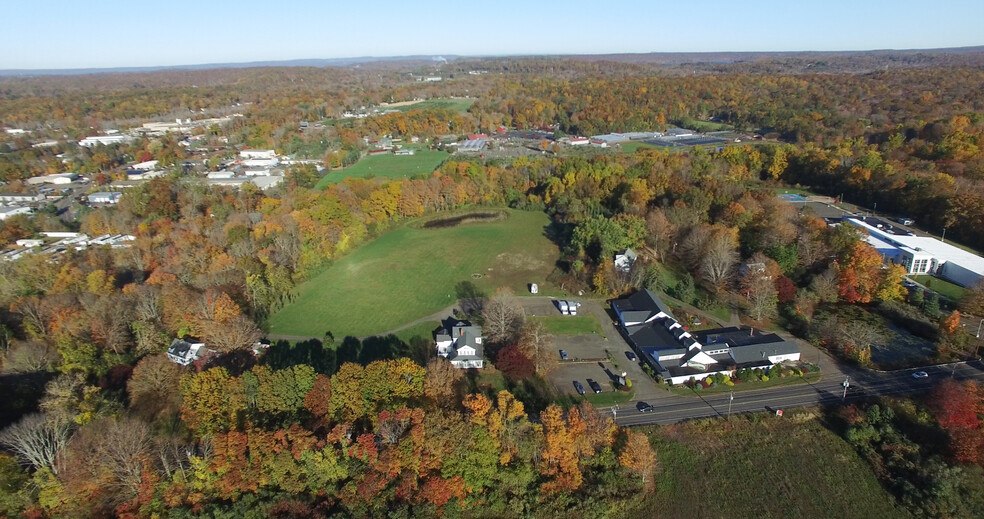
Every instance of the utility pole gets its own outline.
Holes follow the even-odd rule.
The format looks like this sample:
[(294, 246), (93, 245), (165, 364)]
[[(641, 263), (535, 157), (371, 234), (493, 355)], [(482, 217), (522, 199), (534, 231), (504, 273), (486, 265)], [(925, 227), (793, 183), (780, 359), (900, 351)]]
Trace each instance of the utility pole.
[(618, 406), (617, 404), (612, 407), (613, 419), (613, 420), (617, 420), (617, 416)]
[(945, 243), (945, 239), (946, 227), (944, 227), (943, 232), (941, 237), (941, 241)]
[(977, 345), (975, 348), (975, 353), (974, 355), (976, 359), (978, 356), (978, 352), (981, 344), (980, 340), (981, 336), (981, 329), (983, 324), (984, 326), (984, 319), (981, 319), (981, 323), (980, 321), (979, 326), (976, 336), (977, 340), (978, 338)]
[(846, 398), (846, 394), (848, 389), (850, 385), (849, 381), (849, 377), (846, 377), (844, 382), (842, 383), (844, 390), (843, 389), (842, 401)]
[(732, 403), (734, 399), (734, 393), (732, 390), (730, 393), (729, 399), (728, 418), (730, 418), (730, 416), (732, 408)]

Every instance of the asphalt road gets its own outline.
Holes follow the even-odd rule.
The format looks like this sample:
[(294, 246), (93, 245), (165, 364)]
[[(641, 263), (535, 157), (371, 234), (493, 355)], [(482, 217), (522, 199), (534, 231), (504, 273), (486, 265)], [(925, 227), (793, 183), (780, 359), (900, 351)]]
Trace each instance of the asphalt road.
[[(864, 372), (850, 378), (850, 386), (844, 399), (843, 378), (827, 376), (817, 383), (778, 387), (760, 390), (736, 391), (731, 406), (731, 414), (766, 411), (772, 412), (785, 409), (846, 402), (873, 396), (888, 396), (926, 393), (943, 380), (952, 377), (959, 381), (973, 380), (984, 381), (984, 364), (980, 360), (967, 363), (959, 363), (887, 372)], [(729, 411), (729, 393), (704, 394), (695, 391), (693, 396), (672, 395), (648, 402), (655, 408), (652, 412), (642, 413), (637, 410), (638, 400), (620, 405), (616, 411), (616, 424), (623, 426), (666, 424), (698, 418), (727, 416)], [(930, 376), (925, 379), (914, 379), (911, 374), (918, 371), (924, 371)], [(610, 413), (613, 408), (607, 407), (598, 409)]]

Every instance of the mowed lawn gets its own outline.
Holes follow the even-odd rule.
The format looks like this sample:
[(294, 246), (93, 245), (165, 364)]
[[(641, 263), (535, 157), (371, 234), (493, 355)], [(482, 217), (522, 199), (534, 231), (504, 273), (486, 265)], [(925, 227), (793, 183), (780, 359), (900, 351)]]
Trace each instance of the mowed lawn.
[(443, 109), (455, 111), (461, 113), (465, 113), (475, 103), (477, 99), (471, 98), (441, 98), (422, 101), (412, 104), (393, 107), (387, 107), (404, 112), (415, 110), (434, 109)]
[(964, 296), (966, 289), (949, 281), (929, 275), (913, 275), (912, 278), (919, 283), (936, 292), (955, 301), (960, 301)]
[(536, 321), (541, 322), (548, 333), (559, 335), (578, 335), (603, 334), (600, 325), (596, 317), (593, 315), (562, 316), (541, 316), (531, 317), (530, 319)]
[(518, 294), (525, 293), (528, 282), (545, 283), (559, 254), (558, 247), (546, 238), (543, 231), (550, 219), (543, 213), (509, 210), (509, 217), (498, 221), (472, 223), (443, 229), (424, 229), (417, 225), (405, 225), (388, 232), (352, 252), (297, 288), (295, 299), (270, 318), (270, 332), (275, 334), (320, 337), (330, 330), (337, 339), (347, 335), (362, 336), (384, 333), (448, 307), (457, 299), (456, 285), (462, 282), (472, 283), (478, 289), (491, 294), (497, 287), (508, 287)]
[(880, 484), (869, 466), (848, 443), (826, 428), (807, 409), (786, 414), (782, 419), (762, 412), (752, 417), (741, 416), (725, 419), (703, 420), (650, 429), (640, 429), (651, 436), (661, 466), (655, 478), (656, 488), (629, 517), (639, 514), (666, 517), (721, 518), (745, 517), (802, 518), (844, 518), (848, 517), (893, 518), (911, 517)]
[(414, 155), (406, 156), (399, 156), (391, 154), (367, 156), (355, 164), (346, 168), (329, 171), (318, 183), (316, 187), (323, 188), (330, 184), (339, 182), (350, 177), (357, 177), (364, 178), (372, 176), (386, 178), (407, 178), (421, 174), (430, 174), (450, 156), (447, 152), (427, 150), (417, 150)]

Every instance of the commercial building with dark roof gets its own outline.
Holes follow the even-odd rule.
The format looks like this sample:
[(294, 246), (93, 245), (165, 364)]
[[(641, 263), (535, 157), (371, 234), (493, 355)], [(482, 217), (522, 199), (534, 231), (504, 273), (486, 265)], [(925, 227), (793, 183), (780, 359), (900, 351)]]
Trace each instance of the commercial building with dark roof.
[(700, 380), (717, 373), (732, 374), (736, 369), (749, 368), (768, 368), (775, 364), (800, 360), (799, 346), (794, 342), (785, 340), (773, 333), (766, 333), (747, 327), (729, 327), (691, 332), (674, 318), (670, 310), (661, 299), (649, 290), (642, 290), (626, 298), (612, 301), (611, 306), (618, 319), (622, 333), (630, 344), (651, 367), (665, 380), (680, 384), (691, 379)]

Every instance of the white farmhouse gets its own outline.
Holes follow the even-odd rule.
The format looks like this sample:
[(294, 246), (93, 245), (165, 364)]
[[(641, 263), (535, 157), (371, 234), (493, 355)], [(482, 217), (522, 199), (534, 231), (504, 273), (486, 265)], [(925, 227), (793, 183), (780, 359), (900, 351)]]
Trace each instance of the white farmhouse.
[(451, 318), (444, 322), (445, 328), (436, 336), (437, 348), (437, 355), (446, 358), (456, 367), (462, 369), (475, 368), (479, 369), (483, 368), (484, 362), (481, 327), (472, 325), (471, 323)]
[(203, 342), (199, 340), (188, 337), (181, 339), (175, 338), (172, 342), (167, 352), (168, 358), (172, 361), (183, 366), (187, 366), (204, 355), (207, 351)]

